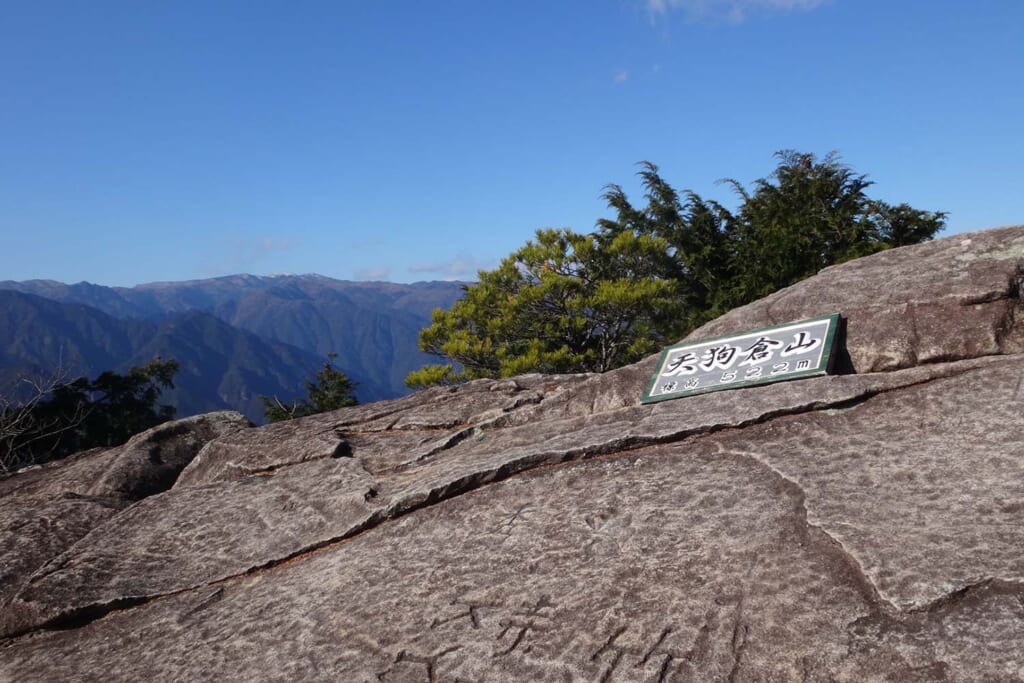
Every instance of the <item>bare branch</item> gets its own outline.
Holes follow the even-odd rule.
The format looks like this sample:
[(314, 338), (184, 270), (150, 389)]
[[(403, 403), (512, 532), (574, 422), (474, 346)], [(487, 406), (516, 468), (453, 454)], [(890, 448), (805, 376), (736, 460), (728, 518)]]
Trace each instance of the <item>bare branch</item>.
[(86, 406), (79, 404), (72, 415), (46, 418), (42, 417), (38, 409), (43, 402), (49, 399), (57, 388), (66, 384), (70, 371), (60, 364), (51, 374), (34, 377), (21, 377), (12, 382), (5, 391), (0, 392), (0, 474), (7, 473), (35, 463), (36, 459), (32, 446), (44, 440), (56, 437), (63, 433), (76, 428), (83, 422), (88, 413)]

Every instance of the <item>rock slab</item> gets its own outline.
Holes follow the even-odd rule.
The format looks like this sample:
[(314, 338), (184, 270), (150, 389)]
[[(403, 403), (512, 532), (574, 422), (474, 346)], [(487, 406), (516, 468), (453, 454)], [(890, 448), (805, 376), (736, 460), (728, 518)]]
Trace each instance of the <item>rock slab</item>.
[(1024, 228), (1007, 228), (945, 238), (844, 264), (718, 319), (691, 335), (694, 339), (836, 312), (847, 321), (842, 374), (641, 405), (640, 397), (657, 358), (601, 375), (533, 376), (481, 381), (256, 429), (228, 420), (153, 463), (144, 446), (86, 453), (58, 465), (0, 480), (0, 546), (5, 552), (0, 597), (0, 681), (258, 680), (367, 681), (1024, 681), (1024, 313), (1021, 302)]

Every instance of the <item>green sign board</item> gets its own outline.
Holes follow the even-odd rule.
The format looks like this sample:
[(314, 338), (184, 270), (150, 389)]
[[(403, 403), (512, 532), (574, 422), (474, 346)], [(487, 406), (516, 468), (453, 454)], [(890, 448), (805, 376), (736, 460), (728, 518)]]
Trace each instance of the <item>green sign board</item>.
[(723, 390), (825, 374), (830, 371), (834, 360), (833, 350), (839, 314), (821, 317), (693, 342), (685, 342), (663, 350), (657, 369), (642, 399), (646, 403)]

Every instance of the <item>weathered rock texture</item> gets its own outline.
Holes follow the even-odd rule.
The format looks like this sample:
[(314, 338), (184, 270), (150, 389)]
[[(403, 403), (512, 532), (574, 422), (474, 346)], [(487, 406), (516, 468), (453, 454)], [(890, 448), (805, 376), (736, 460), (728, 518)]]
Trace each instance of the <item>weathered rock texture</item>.
[(141, 437), (122, 449), (99, 451), (0, 481), (0, 633), (0, 680), (21, 681), (593, 681), (1024, 681), (1024, 308), (1021, 303), (1024, 227), (949, 237), (848, 263), (709, 323), (694, 338), (836, 312), (848, 322), (842, 374), (640, 405), (655, 358), (600, 376), (530, 376), (429, 390), (408, 397), (252, 430), (222, 416), (195, 440), (206, 444), (147, 459)]

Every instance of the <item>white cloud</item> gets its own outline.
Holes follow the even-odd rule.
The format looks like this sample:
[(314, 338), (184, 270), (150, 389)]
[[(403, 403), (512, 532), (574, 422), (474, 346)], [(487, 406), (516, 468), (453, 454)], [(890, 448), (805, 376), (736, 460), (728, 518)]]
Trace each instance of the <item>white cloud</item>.
[(675, 10), (682, 11), (688, 19), (693, 21), (716, 20), (724, 20), (734, 23), (738, 23), (746, 19), (751, 13), (781, 11), (809, 11), (827, 2), (829, 0), (645, 0), (647, 9), (652, 16), (659, 16)]
[(355, 280), (380, 281), (385, 280), (391, 275), (391, 269), (387, 267), (369, 267), (355, 271)]
[(629, 76), (628, 70), (622, 69), (615, 72), (613, 79), (616, 84), (620, 84), (624, 83), (628, 80)]
[(445, 262), (431, 262), (411, 265), (408, 269), (410, 273), (425, 274), (433, 274), (444, 279), (462, 279), (471, 278), (475, 280), (478, 270), (490, 268), (491, 266), (475, 258), (463, 255), (457, 255), (452, 260)]

